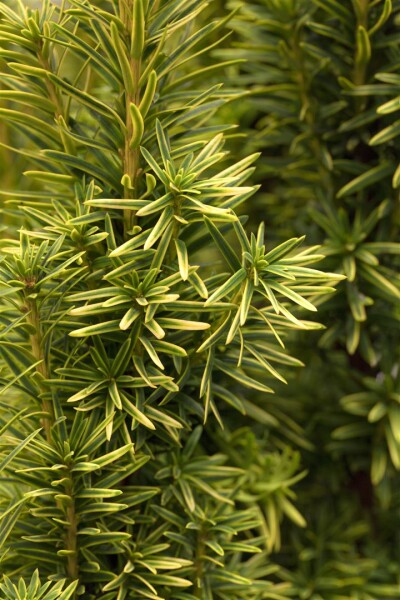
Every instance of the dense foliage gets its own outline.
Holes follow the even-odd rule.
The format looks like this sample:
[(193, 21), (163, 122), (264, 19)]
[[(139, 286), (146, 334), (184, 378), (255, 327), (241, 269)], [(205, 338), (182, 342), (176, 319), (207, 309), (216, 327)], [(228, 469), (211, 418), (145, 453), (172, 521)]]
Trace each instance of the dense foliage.
[(0, 2), (2, 213), (0, 280), (0, 565), (2, 598), (32, 600), (70, 599), (281, 600), (288, 597), (315, 600), (366, 600), (398, 597), (398, 568), (393, 533), (399, 521), (400, 415), (398, 368), (399, 279), (396, 272), (398, 201), (396, 165), (398, 63), (396, 24), (400, 9), (389, 1), (273, 0), (210, 3), (200, 0), (44, 0), (36, 10), (28, 0)]
[[(396, 587), (378, 587), (370, 581), (395, 582), (399, 577), (400, 445), (399, 345), (400, 333), (399, 222), (398, 111), (400, 2), (357, 0), (256, 0), (244, 3), (233, 0), (227, 5), (241, 9), (231, 25), (237, 34), (231, 48), (218, 51), (218, 56), (247, 59), (231, 80), (252, 91), (248, 102), (241, 101), (238, 111), (242, 128), (249, 131), (245, 151), (262, 150), (256, 177), (262, 185), (253, 219), (266, 213), (271, 238), (306, 233), (308, 242), (322, 244), (323, 268), (346, 274), (346, 281), (335, 294), (318, 305), (319, 315), (327, 330), (317, 338), (299, 338), (292, 349), (309, 365), (299, 376), (297, 384), (278, 392), (304, 430), (302, 459), (310, 473), (299, 491), (299, 506), (309, 522), (303, 534), (287, 534), (282, 560), (301, 598), (370, 598), (397, 597)], [(314, 446), (314, 452), (308, 452), (304, 442)]]

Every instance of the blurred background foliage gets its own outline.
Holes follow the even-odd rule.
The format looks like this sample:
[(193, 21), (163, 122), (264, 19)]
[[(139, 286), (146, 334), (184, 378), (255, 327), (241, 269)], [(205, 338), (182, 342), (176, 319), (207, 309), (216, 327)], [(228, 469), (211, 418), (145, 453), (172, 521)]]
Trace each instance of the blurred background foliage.
[(234, 32), (226, 46), (214, 52), (219, 59), (243, 58), (246, 62), (226, 70), (227, 83), (249, 92), (223, 109), (247, 136), (231, 140), (236, 152), (261, 151), (254, 179), (261, 186), (250, 210), (250, 223), (267, 218), (266, 237), (272, 240), (306, 233), (308, 243), (321, 244), (325, 258), (321, 266), (345, 274), (348, 279), (330, 299), (322, 298), (318, 309), (326, 332), (293, 337), (291, 349), (305, 364), (275, 398), (282, 410), (304, 429), (300, 440), (292, 437), (292, 447), (301, 449), (302, 464), (309, 472), (296, 489), (298, 506), (308, 521), (304, 530), (285, 525), (281, 552), (276, 560), (284, 565), (284, 573), (297, 587), (298, 598), (382, 598), (386, 593), (367, 583), (373, 571), (381, 582), (399, 578), (400, 401), (399, 388), (400, 313), (399, 242), (399, 158), (400, 30), (400, 2), (387, 0), (263, 0), (244, 2), (233, 0), (224, 3), (227, 9), (237, 10), (230, 24)]
[[(276, 357), (288, 385), (276, 383), (276, 395), (266, 398), (255, 391), (238, 428), (237, 413), (222, 410), (224, 429), (208, 427), (204, 451), (208, 456), (223, 450), (229, 465), (243, 469), (236, 502), (254, 519), (245, 525), (264, 549), (242, 568), (243, 576), (272, 577), (276, 586), (271, 592), (261, 591), (250, 598), (281, 598), (285, 595), (301, 600), (394, 600), (399, 597), (400, 575), (400, 291), (399, 258), (400, 120), (400, 1), (391, 0), (212, 0), (191, 26), (234, 11), (227, 29), (233, 30), (217, 47), (195, 59), (199, 68), (226, 61), (224, 70), (207, 74), (207, 84), (225, 82), (214, 110), (207, 114), (208, 123), (233, 125), (225, 130), (227, 145), (237, 160), (254, 152), (262, 152), (250, 181), (260, 189), (246, 204), (247, 225), (256, 232), (259, 221), (266, 221), (266, 242), (271, 245), (305, 234), (307, 246), (320, 245), (325, 258), (319, 268), (347, 276), (334, 295), (317, 297), (318, 317), (325, 331), (290, 334), (287, 345), (291, 357)], [(42, 190), (41, 184), (19, 176), (26, 168), (24, 156), (7, 148), (27, 147), (26, 138), (2, 120), (0, 124), (1, 149), (0, 172), (2, 196), (9, 198), (12, 190)], [(2, 216), (1, 229), (16, 238), (22, 215), (14, 203)], [(69, 56), (68, 68), (73, 74), (81, 67), (81, 58)], [(216, 253), (210, 248), (203, 263), (213, 265)], [(250, 398), (234, 386), (235, 397), (246, 403)], [(204, 527), (216, 526), (216, 517), (205, 515)], [(105, 85), (92, 71), (91, 87)], [(217, 31), (203, 45), (219, 42)], [(221, 597), (232, 598), (228, 584)], [(2, 47), (0, 58), (6, 62), (6, 53)], [(229, 391), (220, 391), (230, 402)]]

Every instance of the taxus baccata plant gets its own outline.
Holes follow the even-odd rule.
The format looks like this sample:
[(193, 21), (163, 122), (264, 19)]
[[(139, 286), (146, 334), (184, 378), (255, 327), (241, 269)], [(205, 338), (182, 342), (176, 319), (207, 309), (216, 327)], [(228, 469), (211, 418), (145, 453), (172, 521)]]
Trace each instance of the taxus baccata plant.
[(244, 3), (233, 0), (225, 5), (241, 10), (230, 24), (237, 34), (231, 48), (216, 51), (220, 59), (239, 58), (247, 59), (235, 72), (231, 83), (251, 89), (251, 96), (238, 105), (237, 119), (249, 132), (246, 152), (263, 151), (255, 179), (263, 186), (251, 217), (255, 220), (264, 212), (278, 237), (307, 232), (309, 241), (322, 244), (323, 267), (346, 275), (347, 280), (333, 297), (323, 299), (318, 309), (328, 330), (319, 338), (319, 356), (304, 338), (299, 343), (307, 367), (296, 385), (283, 392), (283, 409), (305, 427), (307, 443), (318, 451), (313, 455), (303, 451), (303, 463), (311, 473), (299, 488), (299, 507), (308, 519), (308, 528), (303, 532), (293, 531), (292, 542), (283, 549), (282, 561), (301, 598), (396, 598), (399, 594), (398, 547), (400, 463), (399, 328), (400, 319), (399, 234), (398, 100), (400, 91), (398, 33), (400, 2), (388, 0), (256, 0)]
[[(228, 64), (203, 60), (217, 42), (224, 39), (230, 18), (197, 20), (208, 4), (194, 0), (121, 0), (117, 2), (77, 0), (58, 3), (47, 0), (35, 11), (25, 1), (1, 4), (0, 34), (2, 65), (0, 117), (7, 126), (2, 142), (3, 156), (17, 173), (2, 192), (1, 335), (0, 569), (4, 576), (1, 589), (6, 598), (167, 599), (282, 599), (291, 593), (291, 583), (280, 580), (268, 556), (284, 515), (304, 527), (292, 487), (303, 477), (299, 454), (286, 448), (284, 431), (296, 433), (296, 426), (269, 400), (276, 382), (283, 381), (282, 368), (290, 372), (302, 363), (284, 350), (288, 335), (321, 327), (307, 316), (315, 313), (315, 299), (332, 292), (342, 276), (315, 269), (313, 264), (322, 258), (317, 247), (304, 246), (301, 235), (271, 245), (262, 223), (253, 234), (237, 211), (257, 189), (248, 183), (257, 153), (236, 161), (224, 149), (224, 132), (232, 128), (212, 115), (237, 92), (207, 82)], [(264, 426), (252, 432), (254, 418)], [(267, 440), (272, 430), (279, 446)]]

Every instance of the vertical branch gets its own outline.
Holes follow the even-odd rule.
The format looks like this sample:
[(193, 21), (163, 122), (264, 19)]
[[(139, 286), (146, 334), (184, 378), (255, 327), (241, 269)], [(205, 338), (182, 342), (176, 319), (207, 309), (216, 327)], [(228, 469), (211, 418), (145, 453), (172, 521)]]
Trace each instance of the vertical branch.
[[(132, 105), (137, 108), (140, 102), (139, 83), (141, 71), (142, 54), (144, 45), (145, 22), (143, 0), (128, 0), (120, 2), (120, 17), (124, 24), (126, 37), (130, 38), (129, 53), (127, 59), (130, 76), (131, 86), (125, 88), (126, 133), (123, 157), (124, 185), (124, 198), (129, 199), (137, 195), (137, 179), (139, 168), (139, 147), (141, 135), (138, 137), (138, 124), (136, 119), (135, 122), (132, 114), (136, 114), (141, 121), (140, 111), (132, 111)], [(134, 221), (134, 214), (132, 210), (126, 208), (124, 215), (125, 234), (132, 228)]]
[[(66, 571), (67, 577), (76, 581), (79, 577), (79, 571), (77, 537), (78, 531), (74, 497), (74, 492), (72, 475), (69, 469), (67, 480), (64, 486), (65, 494), (69, 499), (66, 506), (60, 501), (57, 502), (58, 508), (65, 512), (67, 524), (65, 536), (65, 549), (67, 552), (66, 561), (67, 559)], [(37, 370), (44, 379), (48, 379), (50, 370), (43, 348), (41, 330), (40, 315), (36, 301), (30, 301), (30, 310), (32, 324), (35, 329), (35, 333), (31, 335), (31, 341), (32, 351), (36, 359), (43, 361), (38, 365)], [(62, 96), (50, 80), (46, 80), (45, 83), (49, 98), (53, 103), (55, 107), (55, 117), (57, 121), (64, 118), (64, 108)], [(53, 405), (49, 402), (44, 391), (43, 396), (43, 411), (48, 413), (49, 417), (43, 419), (43, 425), (45, 430), (48, 443), (51, 443), (51, 427), (55, 420), (54, 409)], [(52, 72), (49, 56), (49, 42), (47, 39), (45, 44), (41, 43), (37, 54), (38, 60), (41, 66), (48, 72)]]
[(77, 544), (78, 523), (75, 508), (73, 482), (71, 473), (69, 470), (68, 481), (65, 487), (66, 496), (69, 496), (70, 500), (67, 506), (66, 513), (68, 523), (68, 527), (66, 535), (65, 544), (66, 550), (68, 551), (67, 560), (67, 576), (73, 580), (79, 579), (78, 549)]
[(49, 371), (46, 357), (43, 348), (41, 330), (40, 315), (36, 300), (27, 299), (27, 307), (29, 311), (28, 320), (34, 331), (30, 334), (30, 341), (32, 353), (36, 361), (40, 361), (36, 368), (36, 370), (40, 377), (39, 385), (42, 396), (42, 409), (45, 414), (42, 419), (42, 424), (45, 431), (47, 441), (51, 444), (51, 427), (54, 420), (54, 409), (47, 397), (47, 389), (44, 380), (48, 379), (49, 375)]
[[(52, 82), (48, 78), (45, 82), (46, 87), (50, 99), (53, 103), (56, 109), (55, 115), (56, 119), (64, 116), (64, 108), (62, 98)], [(39, 55), (38, 57), (40, 63), (45, 70), (51, 73), (52, 71), (48, 60)]]
[[(27, 299), (27, 307), (29, 311), (28, 318), (28, 323), (32, 326), (33, 330), (30, 336), (31, 351), (36, 361), (40, 361), (36, 368), (36, 370), (40, 377), (39, 384), (42, 397), (42, 409), (45, 414), (42, 418), (42, 425), (44, 429), (47, 442), (52, 445), (51, 428), (55, 420), (54, 411), (54, 407), (47, 397), (48, 390), (44, 380), (49, 379), (50, 371), (48, 361), (43, 348), (43, 343), (39, 308), (35, 299)], [(68, 577), (74, 580), (78, 579), (79, 575), (78, 553), (77, 542), (77, 519), (75, 509), (73, 481), (70, 471), (65, 486), (65, 493), (69, 498), (65, 513), (68, 524), (65, 536), (65, 549), (68, 551), (66, 572)], [(60, 501), (56, 503), (60, 510), (63, 510), (63, 505)]]
[[(134, 92), (131, 96), (126, 92), (126, 133), (123, 164), (124, 174), (128, 176), (128, 180), (124, 184), (124, 198), (129, 199), (135, 196), (137, 185), (137, 176), (139, 168), (139, 147), (131, 148), (131, 141), (134, 135), (134, 125), (130, 106), (132, 103), (137, 106), (139, 102), (139, 95), (138, 84), (140, 76), (141, 61), (137, 59), (131, 58), (129, 62), (134, 84)], [(126, 209), (124, 214), (125, 228), (125, 232), (131, 229), (133, 222), (133, 214), (131, 210)]]
[[(0, 152), (1, 170), (2, 186), (5, 188), (9, 188), (13, 187), (15, 175), (13, 165), (13, 161), (11, 153), (7, 146), (10, 146), (9, 132), (6, 121), (2, 120), (0, 122)], [(0, 89), (4, 89), (2, 85), (0, 85)], [(2, 99), (2, 107), (4, 101)], [(2, 215), (3, 219), (5, 217)], [(7, 103), (4, 105), (7, 106)]]
[[(47, 21), (43, 26), (43, 35), (38, 28), (37, 35), (37, 59), (41, 67), (47, 72), (52, 73), (51, 61), (52, 37), (50, 25)], [(60, 93), (49, 79), (45, 78), (44, 82), (49, 98), (55, 106), (56, 112), (56, 118), (64, 115), (64, 109), (62, 97)]]

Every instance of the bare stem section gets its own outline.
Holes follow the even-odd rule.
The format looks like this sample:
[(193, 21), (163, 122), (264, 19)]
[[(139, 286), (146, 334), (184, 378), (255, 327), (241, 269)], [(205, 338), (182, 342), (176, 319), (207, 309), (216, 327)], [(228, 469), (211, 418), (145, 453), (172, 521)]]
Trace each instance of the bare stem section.
[(44, 414), (42, 418), (42, 425), (45, 431), (47, 441), (51, 444), (51, 427), (54, 420), (54, 412), (52, 404), (47, 397), (47, 390), (44, 382), (49, 376), (47, 361), (43, 349), (40, 318), (39, 312), (36, 300), (29, 300), (28, 305), (29, 312), (28, 321), (34, 330), (30, 335), (31, 350), (35, 360), (37, 363), (36, 370), (40, 377), (40, 387), (42, 398), (42, 409)]
[[(125, 119), (126, 127), (125, 144), (123, 152), (124, 194), (125, 199), (134, 198), (137, 193), (137, 178), (139, 170), (139, 144), (142, 136), (139, 131), (138, 120), (132, 116), (136, 114), (140, 121), (141, 125), (143, 124), (139, 108), (140, 99), (139, 86), (141, 71), (141, 60), (144, 38), (144, 9), (142, 0), (120, 1), (120, 17), (125, 27), (125, 34), (129, 50), (126, 60), (129, 71), (127, 75), (130, 84), (125, 86), (125, 109), (126, 115)], [(124, 222), (125, 236), (134, 224), (134, 212), (127, 208), (124, 212)]]
[(66, 549), (68, 551), (67, 560), (67, 576), (73, 580), (79, 579), (78, 547), (77, 546), (78, 522), (75, 508), (73, 484), (71, 476), (67, 485), (66, 486), (66, 495), (70, 497), (71, 500), (67, 508), (66, 513), (68, 524), (65, 543)]

